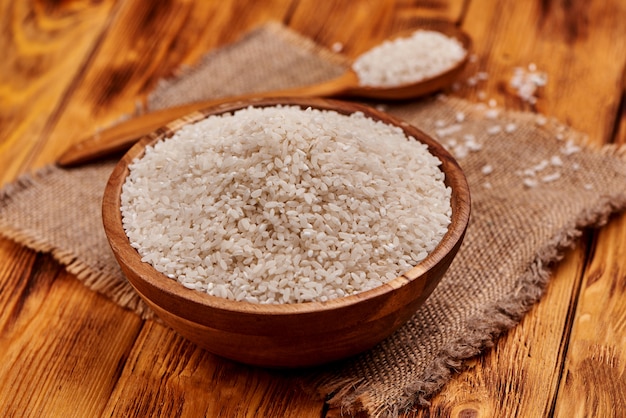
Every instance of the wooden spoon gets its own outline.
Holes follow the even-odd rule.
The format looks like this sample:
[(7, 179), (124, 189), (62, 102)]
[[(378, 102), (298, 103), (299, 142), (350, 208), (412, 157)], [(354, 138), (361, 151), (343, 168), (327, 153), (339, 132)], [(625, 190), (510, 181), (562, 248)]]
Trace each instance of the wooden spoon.
[(127, 150), (140, 138), (172, 121), (192, 112), (228, 102), (247, 100), (265, 97), (277, 98), (290, 97), (342, 97), (347, 96), (373, 99), (402, 100), (420, 97), (437, 91), (453, 83), (463, 70), (469, 58), (471, 46), (471, 38), (451, 22), (431, 22), (419, 28), (414, 28), (396, 35), (390, 39), (405, 37), (419, 29), (435, 30), (458, 40), (467, 52), (464, 59), (448, 70), (437, 75), (417, 82), (390, 87), (382, 87), (360, 86), (357, 74), (350, 68), (342, 75), (337, 78), (313, 85), (276, 91), (257, 93), (197, 102), (147, 113), (136, 117), (99, 132), (69, 147), (57, 160), (57, 165), (66, 167), (77, 165)]

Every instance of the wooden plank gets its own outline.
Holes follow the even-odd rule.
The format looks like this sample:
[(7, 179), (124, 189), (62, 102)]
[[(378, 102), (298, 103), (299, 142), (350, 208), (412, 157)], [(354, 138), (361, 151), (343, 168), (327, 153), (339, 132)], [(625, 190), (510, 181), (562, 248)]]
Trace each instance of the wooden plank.
[(420, 21), (425, 19), (440, 20), (446, 20), (454, 22), (459, 22), (463, 19), (467, 6), (469, 2), (464, 0), (445, 0), (425, 1), (403, 0), (397, 0), (394, 13), (394, 20), (407, 22), (416, 21)]
[(232, 417), (322, 417), (323, 403), (302, 391), (288, 375), (280, 372), (254, 368), (221, 359), (201, 349), (164, 326), (148, 320), (138, 339), (105, 412), (106, 416), (143, 417), (149, 416)]
[[(583, 278), (582, 289), (578, 302), (558, 397), (554, 410), (556, 417), (620, 417), (626, 415), (626, 264), (626, 214), (613, 217), (610, 221), (598, 234), (593, 256)], [(626, 146), (626, 108), (622, 107), (614, 143), (622, 147)]]
[(610, 222), (599, 234), (594, 256), (584, 276), (581, 294), (577, 304), (573, 330), (568, 347), (567, 355), (554, 415), (558, 417), (620, 417), (626, 415), (626, 264), (626, 216), (622, 216)]
[[(393, 1), (369, 2), (308, 2), (300, 1), (287, 23), (294, 30), (312, 39), (319, 44), (331, 48), (337, 43), (342, 46), (340, 52), (350, 57), (354, 57), (375, 43), (385, 38), (392, 32), (391, 27), (394, 5)], [(320, 19), (321, 15), (327, 18)], [(316, 15), (316, 19), (310, 18)], [(372, 19), (373, 15), (377, 19)]]
[(33, 274), (32, 270), (34, 266), (36, 257), (35, 253), (20, 245), (6, 239), (0, 239), (0, 260), (7, 260), (0, 263), (0, 282), (2, 285), (0, 295), (0, 341), (3, 341), (2, 336), (20, 314), (25, 305), (25, 297), (20, 295), (26, 295), (31, 291), (27, 289), (28, 285), (28, 277)]
[(108, 17), (113, 5), (113, 1), (104, 1), (93, 4), (86, 2), (62, 2), (54, 7), (40, 3), (6, 1), (0, 1), (0, 27), (4, 29), (0, 40), (2, 55), (0, 62), (0, 168), (0, 185), (4, 184), (32, 166), (34, 158), (47, 139), (48, 132), (59, 110), (59, 104), (89, 58), (90, 53), (98, 42), (98, 38), (106, 27)]
[[(18, 261), (31, 258), (33, 254), (29, 252), (18, 257), (2, 280), (8, 297), (3, 303), (3, 318), (0, 339), (3, 348), (0, 355), (0, 416), (21, 416), (26, 413), (35, 416), (74, 416), (78, 410), (82, 416), (98, 416), (105, 406), (126, 357), (141, 325), (141, 321), (133, 314), (126, 312), (87, 289), (74, 278), (66, 273), (48, 256), (37, 256), (33, 263)], [(13, 251), (13, 245), (7, 245), (5, 240), (2, 245), (2, 256), (7, 251)]]

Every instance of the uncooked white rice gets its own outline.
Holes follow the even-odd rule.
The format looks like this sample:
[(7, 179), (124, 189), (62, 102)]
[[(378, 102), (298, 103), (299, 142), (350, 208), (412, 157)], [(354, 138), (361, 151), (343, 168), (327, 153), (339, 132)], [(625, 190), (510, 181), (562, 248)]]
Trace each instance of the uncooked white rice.
[(410, 36), (387, 41), (359, 56), (352, 65), (353, 70), (357, 73), (360, 85), (365, 86), (391, 87), (420, 81), (440, 74), (448, 70), (465, 58), (467, 52), (458, 40), (436, 31), (426, 30), (417, 30)]
[(147, 148), (143, 157), (134, 161), (122, 190), (121, 207), (124, 228), (131, 243), (145, 262), (187, 287), (225, 298), (260, 303), (291, 303), (328, 300), (374, 288), (406, 271), (426, 257), (440, 241), (451, 221), (450, 189), (445, 186), (439, 160), (427, 151), (427, 147), (413, 138), (407, 138), (401, 129), (371, 119), (358, 112), (348, 116), (335, 112), (284, 106), (242, 109), (232, 114), (213, 116), (182, 128), (171, 137)]

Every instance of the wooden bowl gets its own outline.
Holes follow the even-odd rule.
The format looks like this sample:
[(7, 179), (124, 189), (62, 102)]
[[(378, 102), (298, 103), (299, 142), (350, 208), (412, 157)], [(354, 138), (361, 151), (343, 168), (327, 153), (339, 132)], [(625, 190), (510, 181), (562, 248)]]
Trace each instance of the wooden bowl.
[[(103, 223), (110, 245), (126, 277), (141, 297), (163, 321), (180, 334), (210, 352), (241, 362), (255, 365), (275, 367), (299, 367), (316, 365), (347, 357), (366, 350), (382, 340), (408, 320), (424, 302), (436, 286), (454, 258), (462, 242), (470, 217), (470, 195), (465, 176), (455, 160), (440, 144), (407, 123), (365, 106), (352, 103), (320, 99), (290, 99), (280, 98), (231, 103), (194, 113), (158, 130), (135, 145), (121, 160), (114, 170), (106, 187), (103, 202)], [(379, 287), (354, 295), (322, 302), (264, 305), (229, 300), (186, 288), (176, 281), (158, 272), (150, 265), (141, 261), (139, 254), (131, 246), (123, 228), (120, 207), (121, 188), (129, 172), (128, 166), (131, 161), (142, 154), (146, 145), (170, 136), (183, 125), (203, 119), (210, 115), (228, 112), (249, 106), (270, 106), (284, 104), (333, 110), (345, 114), (359, 111), (376, 120), (399, 126), (409, 135), (426, 144), (430, 152), (441, 160), (446, 183), (451, 189), (452, 218), (448, 231), (439, 244), (422, 262), (402, 275)]]

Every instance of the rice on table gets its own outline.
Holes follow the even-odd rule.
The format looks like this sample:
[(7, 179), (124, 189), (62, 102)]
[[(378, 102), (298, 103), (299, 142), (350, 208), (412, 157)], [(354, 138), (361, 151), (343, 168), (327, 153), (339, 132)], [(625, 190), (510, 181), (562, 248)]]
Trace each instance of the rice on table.
[(121, 195), (123, 225), (130, 242), (146, 263), (189, 288), (225, 298), (260, 303), (291, 303), (328, 300), (371, 289), (402, 274), (422, 260), (434, 249), (446, 232), (451, 218), (450, 189), (445, 186), (439, 160), (428, 152), (426, 145), (406, 136), (401, 129), (369, 118), (360, 112), (349, 115), (294, 106), (273, 106), (243, 109), (232, 113), (209, 117), (197, 123), (184, 126), (171, 137), (148, 147), (143, 156), (133, 161)]
[(410, 36), (387, 41), (359, 56), (352, 66), (358, 77), (360, 86), (392, 87), (410, 83), (414, 83), (441, 74), (450, 69), (463, 60), (467, 53), (461, 42), (440, 32), (428, 30), (417, 30)]

